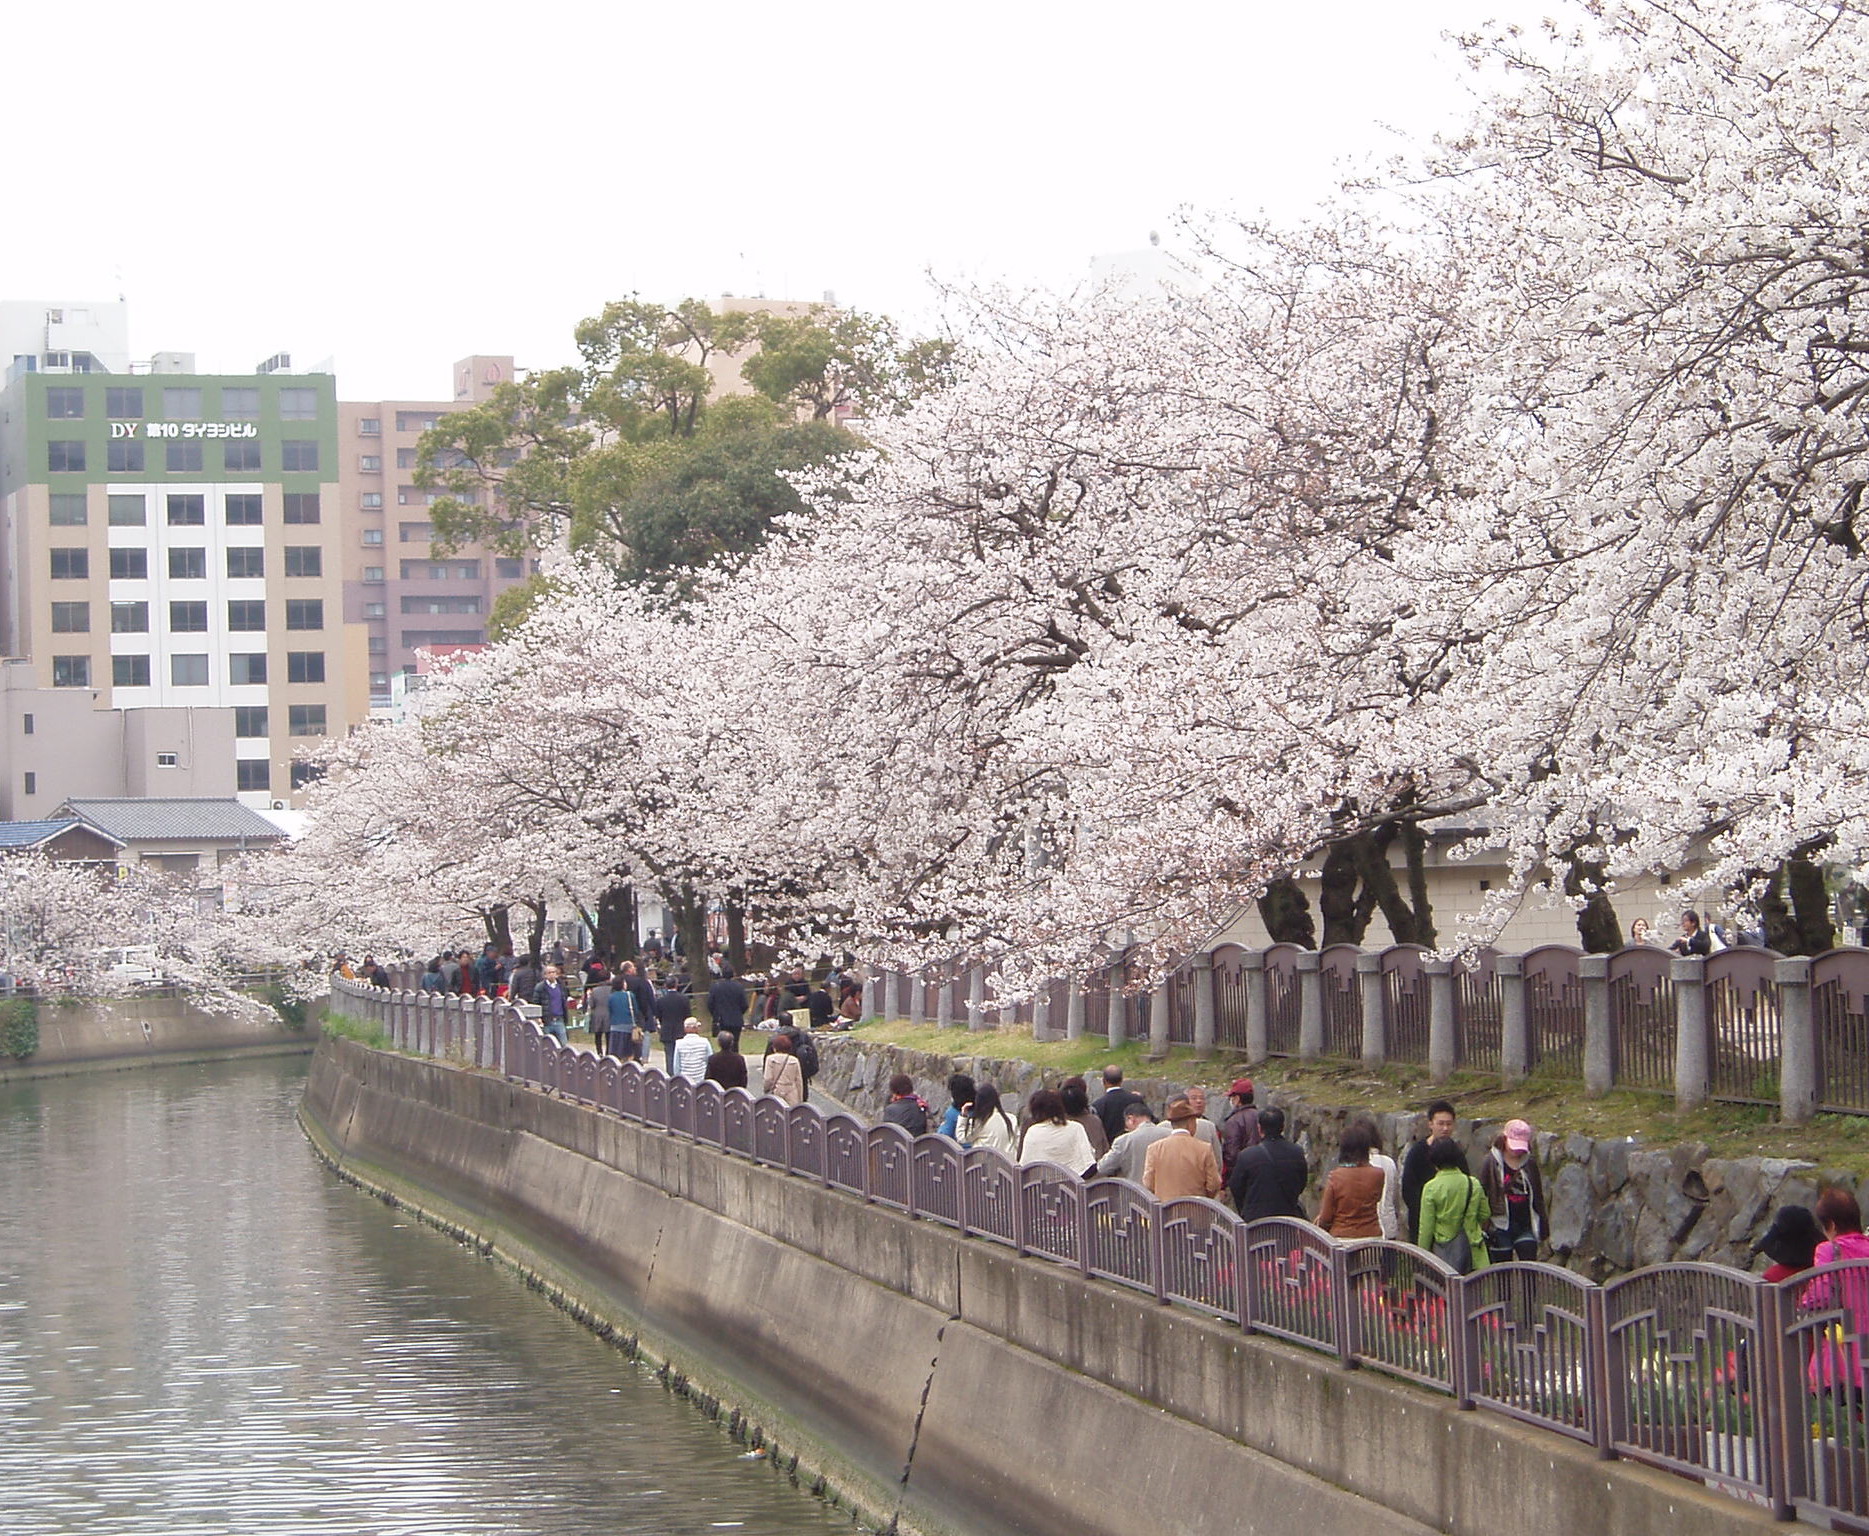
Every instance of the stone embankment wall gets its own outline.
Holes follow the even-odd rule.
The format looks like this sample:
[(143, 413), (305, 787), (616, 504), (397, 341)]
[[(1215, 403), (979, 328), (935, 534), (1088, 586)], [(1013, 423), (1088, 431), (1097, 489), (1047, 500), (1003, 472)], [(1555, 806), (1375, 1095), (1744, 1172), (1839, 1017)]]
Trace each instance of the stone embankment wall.
[(208, 1011), (171, 992), (66, 1002), (45, 999), (38, 1007), (38, 1046), (31, 1056), (19, 1059), (0, 1055), (0, 1081), (125, 1067), (156, 1062), (177, 1062), (246, 1054), (310, 1052), (319, 1036), (315, 1023), (300, 1029), (289, 1028), (274, 1009), (251, 999), (232, 1000), (226, 1007)]
[[(1704, 1145), (1653, 1146), (1623, 1138), (1603, 1139), (1541, 1131), (1536, 1140), (1550, 1207), (1553, 1258), (1598, 1280), (1652, 1264), (1688, 1260), (1723, 1263), (1750, 1270), (1758, 1265), (1749, 1245), (1769, 1226), (1773, 1212), (1782, 1204), (1811, 1204), (1821, 1186), (1831, 1183), (1850, 1185), (1869, 1208), (1869, 1181), (1848, 1170), (1820, 1170), (1808, 1163), (1766, 1158), (1712, 1158)], [(946, 1107), (946, 1078), (958, 1070), (995, 1083), (1012, 1104), (1059, 1075), (1028, 1062), (983, 1056), (934, 1054), (850, 1039), (820, 1041), (821, 1083), (826, 1091), (865, 1117), (880, 1116), (890, 1076), (906, 1072), (931, 1106)], [(1314, 1173), (1307, 1206), (1314, 1211), (1344, 1123), (1357, 1109), (1315, 1104), (1275, 1089), (1259, 1095), (1259, 1104), (1277, 1103), (1292, 1118), (1294, 1138), (1306, 1152)], [(1376, 1115), (1385, 1150), (1397, 1156), (1418, 1131), (1412, 1114)], [(1159, 1113), (1167, 1100), (1193, 1083), (1177, 1079), (1130, 1077), (1129, 1082)], [(1477, 1169), (1480, 1155), (1499, 1132), (1501, 1122), (1467, 1120), (1457, 1130)], [(1224, 1116), (1226, 1082), (1203, 1082), (1214, 1117)]]
[(402, 1202), (521, 1271), (571, 1310), (666, 1362), (669, 1376), (761, 1438), (782, 1470), (845, 1494), (867, 1521), (893, 1531), (980, 1536), (1125, 1536), (1139, 1525), (1194, 1536), (1301, 1529), (1313, 1536), (1494, 1536), (1504, 1520), (1518, 1536), (1643, 1536), (1692, 1524), (1700, 1536), (1739, 1536), (1775, 1528), (1765, 1511), (1629, 1462), (1599, 1462), (1588, 1447), (1364, 1372), (1335, 1369), (1307, 1353), (774, 1169), (483, 1073), (326, 1038), (313, 1061), (301, 1117), (315, 1144), (346, 1178)]

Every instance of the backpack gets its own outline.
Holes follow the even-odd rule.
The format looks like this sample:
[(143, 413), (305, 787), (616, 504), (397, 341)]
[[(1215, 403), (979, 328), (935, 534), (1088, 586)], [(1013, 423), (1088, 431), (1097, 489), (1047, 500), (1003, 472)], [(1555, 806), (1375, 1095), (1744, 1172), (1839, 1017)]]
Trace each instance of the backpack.
[(815, 1044), (807, 1034), (800, 1033), (794, 1036), (793, 1054), (798, 1058), (803, 1075), (807, 1082), (816, 1077), (819, 1066), (819, 1058)]

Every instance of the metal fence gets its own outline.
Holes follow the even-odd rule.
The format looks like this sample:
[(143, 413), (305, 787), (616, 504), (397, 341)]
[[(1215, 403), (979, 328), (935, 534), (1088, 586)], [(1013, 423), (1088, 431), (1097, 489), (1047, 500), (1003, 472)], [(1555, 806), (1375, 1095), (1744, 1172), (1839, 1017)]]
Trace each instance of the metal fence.
[[(1477, 1410), (1495, 1413), (1581, 1441), (1602, 1454), (1662, 1467), (1728, 1494), (1842, 1530), (1869, 1531), (1869, 1259), (1829, 1265), (1776, 1285), (1718, 1266), (1680, 1262), (1635, 1272), (1601, 1287), (1556, 1266), (1511, 1263), (1461, 1277), (1426, 1251), (1391, 1241), (1339, 1242), (1303, 1220), (1242, 1221), (1229, 1208), (1198, 1198), (1164, 1203), (1127, 1181), (1082, 1179), (1049, 1163), (1019, 1166), (996, 1153), (784, 1103), (563, 1047), (504, 1004), (380, 990), (335, 980), (333, 1010), (377, 1024), (398, 1049), (486, 1069), (647, 1127), (1081, 1274), (1307, 1348), (1342, 1365), (1378, 1370)], [(1740, 989), (1755, 972), (1734, 964), (1724, 984)], [(1861, 993), (1838, 1007), (1862, 1019)]]

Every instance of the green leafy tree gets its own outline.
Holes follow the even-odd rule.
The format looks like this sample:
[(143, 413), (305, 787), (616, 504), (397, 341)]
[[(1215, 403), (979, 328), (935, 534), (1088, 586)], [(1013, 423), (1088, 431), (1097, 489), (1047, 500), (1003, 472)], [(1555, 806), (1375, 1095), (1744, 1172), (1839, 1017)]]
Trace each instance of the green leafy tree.
[(826, 421), (846, 409), (860, 416), (892, 414), (949, 376), (953, 359), (953, 345), (940, 339), (905, 345), (894, 322), (884, 317), (816, 310), (799, 316), (758, 315), (753, 333), (759, 349), (742, 364), (742, 376), (767, 398), (809, 411), (813, 420)]

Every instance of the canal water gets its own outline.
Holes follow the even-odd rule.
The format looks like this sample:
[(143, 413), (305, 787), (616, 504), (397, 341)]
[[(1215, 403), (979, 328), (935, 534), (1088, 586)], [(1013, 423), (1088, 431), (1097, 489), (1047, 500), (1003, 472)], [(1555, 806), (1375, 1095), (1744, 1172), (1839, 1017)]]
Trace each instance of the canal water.
[(155, 1069), (0, 1085), (0, 1531), (9, 1536), (72, 1532), (174, 1536), (418, 1536), (849, 1532), (849, 1519), (797, 1490), (630, 1362), (490, 1262), (334, 1178), (315, 1158), (294, 1119), (307, 1062), (280, 1060)]

